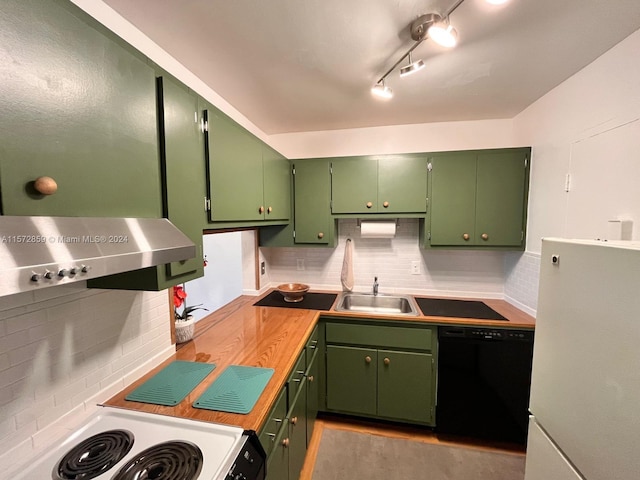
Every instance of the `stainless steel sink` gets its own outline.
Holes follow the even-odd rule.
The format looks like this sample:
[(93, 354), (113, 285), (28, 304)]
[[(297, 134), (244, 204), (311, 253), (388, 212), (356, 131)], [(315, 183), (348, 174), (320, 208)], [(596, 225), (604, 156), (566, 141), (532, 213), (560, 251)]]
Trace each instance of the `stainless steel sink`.
[(419, 316), (418, 310), (412, 297), (401, 295), (386, 295), (380, 294), (376, 295), (361, 293), (342, 293), (335, 309), (341, 312), (351, 312), (373, 314), (379, 314), (409, 316)]

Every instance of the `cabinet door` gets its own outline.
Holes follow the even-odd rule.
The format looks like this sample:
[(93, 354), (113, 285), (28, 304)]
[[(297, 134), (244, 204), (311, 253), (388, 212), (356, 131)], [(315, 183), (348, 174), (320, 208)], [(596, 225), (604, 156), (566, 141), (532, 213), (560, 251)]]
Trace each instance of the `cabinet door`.
[(251, 221), (262, 220), (264, 216), (262, 155), (262, 147), (260, 142), (248, 132), (220, 112), (208, 111), (209, 190), (211, 206), (210, 215), (210, 222), (227, 221)]
[(319, 408), (319, 390), (318, 373), (319, 371), (317, 357), (317, 351), (315, 351), (312, 357), (309, 365), (307, 369), (307, 414), (306, 412), (307, 423), (306, 427), (307, 431), (307, 448), (310, 442)]
[(202, 141), (197, 112), (198, 97), (168, 77), (158, 79), (159, 122), (161, 130), (161, 154), (165, 166), (166, 178), (166, 212), (168, 219), (196, 244), (198, 254), (194, 258), (181, 262), (173, 262), (168, 267), (168, 274), (173, 276), (197, 270), (203, 265), (202, 248), (202, 220), (206, 215), (203, 209), (203, 201), (206, 187), (204, 179), (205, 168), (203, 152), (201, 148)]
[(267, 467), (267, 480), (289, 480), (289, 465), (290, 451), (289, 447), (290, 443), (288, 420), (285, 419), (285, 422), (279, 433), (276, 437), (274, 442), (274, 446), (272, 451), (268, 458)]
[(446, 245), (453, 246), (470, 245), (474, 243), (475, 233), (476, 172), (476, 152), (462, 152), (460, 153), (442, 154), (429, 157), (431, 166), (429, 200), (431, 245)]
[(433, 418), (434, 394), (432, 386), (433, 378), (432, 355), (423, 353), (419, 353), (378, 350), (378, 401), (377, 414), (382, 417), (428, 423), (432, 422)]
[(306, 388), (306, 383), (303, 379), (304, 383), (300, 389), (293, 403), (290, 408), (289, 419), (289, 479), (298, 479), (303, 466), (306, 454), (307, 437), (306, 430), (306, 405), (307, 401)]
[[(5, 215), (28, 215), (158, 217), (162, 216), (160, 168), (158, 160), (155, 85), (155, 73), (142, 57), (131, 51), (70, 2), (53, 1), (25, 2), (21, 0), (4, 0), (0, 17), (3, 51), (7, 55), (0, 64), (0, 111), (0, 189), (2, 210)], [(40, 195), (33, 187), (33, 181), (39, 176), (50, 176), (57, 182), (58, 190), (54, 195)]]
[(475, 243), (479, 245), (496, 246), (521, 246), (524, 235), (524, 228), (526, 189), (527, 154), (520, 151), (508, 151), (479, 154), (477, 160), (477, 181)]
[(291, 168), (288, 160), (270, 147), (263, 145), (263, 179), (264, 201), (265, 210), (264, 215), (264, 220), (288, 220), (291, 215)]
[(331, 217), (331, 186), (330, 161), (323, 159), (310, 159), (294, 162), (295, 173), (294, 177), (295, 239), (295, 244), (332, 244), (334, 236), (334, 222)]
[(327, 409), (344, 412), (371, 415), (376, 415), (377, 350), (373, 349), (328, 345), (327, 350), (326, 384), (327, 392)]
[(377, 211), (383, 213), (419, 213), (426, 212), (427, 192), (427, 155), (403, 155), (401, 156), (386, 156), (378, 160), (378, 200)]
[[(280, 431), (285, 423), (285, 419), (287, 412), (287, 389), (283, 388), (276, 401), (275, 405), (268, 418), (262, 430), (259, 435), (259, 439), (268, 457), (271, 456), (271, 452), (275, 449), (276, 441)], [(283, 429), (286, 431), (289, 429), (285, 428)]]
[(337, 158), (332, 160), (331, 165), (332, 206), (331, 210), (333, 214), (346, 213), (369, 213), (377, 211), (378, 198), (377, 194), (378, 170), (378, 163), (375, 158), (365, 157), (355, 158)]

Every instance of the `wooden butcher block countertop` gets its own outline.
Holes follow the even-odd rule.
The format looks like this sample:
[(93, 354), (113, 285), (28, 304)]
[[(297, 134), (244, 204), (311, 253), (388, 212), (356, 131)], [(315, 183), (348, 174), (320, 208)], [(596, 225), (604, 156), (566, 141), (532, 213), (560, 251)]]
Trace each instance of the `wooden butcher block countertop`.
[[(259, 431), (298, 357), (318, 321), (320, 314), (337, 318), (360, 317), (364, 315), (330, 311), (319, 311), (296, 308), (258, 307), (253, 305), (260, 297), (241, 296), (197, 323), (193, 340), (179, 346), (175, 354), (106, 402), (106, 405), (146, 412), (238, 426), (245, 429)], [(191, 406), (212, 383), (229, 365), (237, 365), (273, 368), (274, 373), (251, 412), (244, 415), (195, 408)], [(174, 360), (214, 363), (216, 367), (182, 402), (173, 407), (156, 405), (125, 400), (126, 396)], [(369, 316), (383, 320), (395, 320), (436, 324), (450, 324), (496, 326), (515, 328), (533, 328), (536, 322), (533, 318), (502, 300), (482, 300), (489, 306), (507, 318), (508, 322), (498, 321), (418, 316), (419, 317)]]

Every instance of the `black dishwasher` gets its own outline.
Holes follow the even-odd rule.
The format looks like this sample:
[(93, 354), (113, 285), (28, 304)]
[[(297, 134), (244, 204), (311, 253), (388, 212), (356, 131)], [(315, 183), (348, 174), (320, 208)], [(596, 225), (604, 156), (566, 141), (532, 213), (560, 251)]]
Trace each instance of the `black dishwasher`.
[(453, 434), (492, 440), (525, 444), (527, 436), (528, 410), (534, 335), (533, 330), (517, 330), (493, 328), (447, 326), (438, 328), (439, 349), (438, 360), (438, 380), (436, 422), (436, 432), (446, 434)]

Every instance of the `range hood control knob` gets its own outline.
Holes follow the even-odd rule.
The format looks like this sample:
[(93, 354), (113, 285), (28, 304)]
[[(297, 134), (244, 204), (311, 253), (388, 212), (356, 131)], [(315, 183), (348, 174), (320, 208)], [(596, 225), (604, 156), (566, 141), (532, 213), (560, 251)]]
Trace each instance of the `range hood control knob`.
[(31, 277), (31, 281), (36, 282), (37, 282), (42, 279), (42, 275), (37, 273), (33, 273)]
[(86, 273), (90, 271), (91, 270), (91, 266), (86, 265), (82, 265), (81, 271), (84, 273)]
[(52, 279), (54, 276), (54, 272), (50, 271), (46, 271), (44, 275), (44, 278), (48, 279)]
[(60, 269), (58, 272), (58, 276), (61, 278), (69, 276), (69, 272), (70, 273), (68, 269)]
[(80, 268), (76, 266), (72, 267), (71, 267), (69, 271), (69, 275), (73, 276), (80, 272)]

